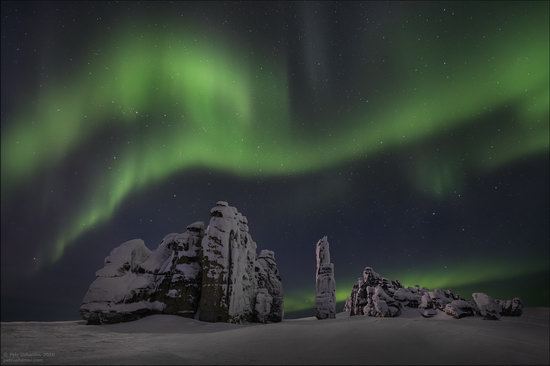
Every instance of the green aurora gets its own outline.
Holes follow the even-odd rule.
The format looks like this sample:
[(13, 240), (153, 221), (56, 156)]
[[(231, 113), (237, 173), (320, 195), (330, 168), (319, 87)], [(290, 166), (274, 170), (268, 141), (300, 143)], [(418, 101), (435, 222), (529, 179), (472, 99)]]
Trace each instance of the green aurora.
[[(540, 3), (542, 10), (519, 16), (503, 30), (484, 29), (487, 39), (481, 44), (465, 40), (449, 52), (449, 37), (419, 43), (413, 31), (394, 30), (393, 72), (402, 80), (366, 104), (357, 105), (346, 117), (327, 115), (321, 123), (333, 126), (330, 134), (300, 129), (298, 122), (305, 117), (292, 112), (285, 60), (274, 59), (270, 64), (240, 57), (244, 51), (223, 35), (212, 33), (205, 39), (192, 29), (136, 34), (122, 31), (111, 40), (111, 44), (91, 63), (37, 93), (34, 104), (21, 107), (2, 134), (2, 200), (19, 186), (57, 166), (94, 137), (116, 124), (128, 137), (109, 164), (96, 174), (83, 202), (75, 202), (74, 214), (62, 227), (45, 254), (53, 263), (61, 258), (65, 249), (85, 232), (109, 220), (122, 202), (132, 195), (186, 169), (204, 167), (245, 177), (310, 173), (351, 160), (368, 159), (381, 152), (412, 147), (422, 141), (429, 141), (449, 131), (459, 129), (492, 112), (504, 108), (513, 116), (507, 130), (495, 137), (480, 137), (485, 143), (472, 148), (463, 166), (481, 174), (523, 157), (548, 152), (549, 68), (548, 3)], [(459, 155), (451, 149), (443, 159), (419, 159), (410, 182), (440, 197), (459, 182), (452, 170)], [(427, 287), (456, 286), (469, 267), (460, 266), (442, 276), (434, 273), (394, 273), (406, 285), (418, 283)], [(508, 265), (496, 262), (485, 271), (463, 280), (470, 282), (506, 276)], [(287, 312), (311, 305), (312, 298), (296, 295), (286, 296)], [(337, 300), (343, 301), (354, 281), (338, 288)], [(366, 83), (361, 70), (357, 70), (358, 80)], [(519, 268), (519, 273), (528, 273), (530, 268)], [(147, 138), (137, 138), (145, 129)]]

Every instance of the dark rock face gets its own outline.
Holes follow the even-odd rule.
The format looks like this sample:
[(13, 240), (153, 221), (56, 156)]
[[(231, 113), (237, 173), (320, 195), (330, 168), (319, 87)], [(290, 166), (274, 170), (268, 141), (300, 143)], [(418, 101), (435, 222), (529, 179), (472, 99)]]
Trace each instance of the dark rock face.
[(284, 316), (283, 301), (283, 292), (282, 281), (275, 260), (275, 256), (273, 251), (266, 250), (262, 250), (257, 259), (255, 269), (257, 281), (257, 289), (255, 312), (256, 321), (265, 323), (269, 321), (274, 322), (278, 322), (282, 320)]
[(492, 320), (496, 320), (500, 319), (501, 315), (502, 308), (494, 299), (487, 295), (483, 293), (473, 293), (472, 296), (478, 308), (481, 315), (486, 319)]
[(330, 259), (330, 253), (328, 240), (326, 236), (317, 242), (316, 251), (317, 266), (316, 275), (316, 315), (317, 319), (335, 318), (336, 310), (335, 285), (334, 274), (334, 266)]
[(521, 299), (520, 299), (516, 297), (511, 300), (494, 300), (500, 305), (501, 309), (501, 315), (506, 316), (519, 316), (522, 314), (522, 310), (523, 306)]
[(247, 220), (233, 207), (228, 206), (227, 202), (221, 201), (211, 210), (211, 219), (203, 240), (203, 276), (202, 281), (203, 285), (200, 306), (199, 319), (205, 321), (239, 322), (244, 320), (251, 321), (253, 317), (255, 298), (256, 281), (254, 271), (254, 266), (256, 258), (256, 245), (248, 232)]
[(105, 260), (105, 267), (96, 272), (97, 278), (91, 285), (83, 300), (80, 310), (81, 316), (91, 324), (114, 323), (135, 320), (146, 315), (161, 313), (192, 317), (199, 316), (200, 320), (232, 322), (250, 321), (271, 322), (281, 321), (283, 317), (283, 288), (273, 252), (263, 251), (256, 260), (256, 245), (248, 231), (247, 218), (221, 200), (211, 211), (211, 221), (206, 231), (202, 222), (190, 224), (184, 233), (167, 235), (156, 250), (150, 251), (140, 239), (128, 241), (113, 250)]
[(344, 311), (348, 312), (350, 316), (363, 315), (378, 317), (392, 317), (399, 316), (406, 307), (419, 309), (419, 313), (424, 317), (431, 317), (443, 312), (458, 319), (467, 316), (481, 315), (486, 319), (499, 319), (501, 315), (521, 315), (522, 309), (522, 302), (518, 297), (511, 300), (494, 300), (484, 293), (476, 293), (472, 295), (474, 301), (468, 301), (455, 294), (450, 290), (443, 290), (439, 289), (429, 290), (418, 286), (405, 288), (399, 281), (392, 281), (379, 275), (370, 267), (365, 267), (362, 276), (353, 287), (350, 295), (344, 304)]
[(475, 305), (467, 301), (463, 300), (455, 300), (450, 303), (446, 305), (444, 309), (445, 313), (452, 316), (457, 319), (467, 316), (473, 316), (477, 310)]
[(204, 234), (204, 224), (201, 222), (196, 222), (188, 226), (186, 232), (182, 234), (169, 234), (164, 238), (159, 247), (165, 247), (169, 254), (168, 258), (164, 262), (164, 266), (156, 273), (158, 277), (154, 300), (165, 304), (164, 313), (189, 317), (193, 317), (197, 310), (201, 292), (202, 268), (200, 263), (202, 252), (201, 241)]

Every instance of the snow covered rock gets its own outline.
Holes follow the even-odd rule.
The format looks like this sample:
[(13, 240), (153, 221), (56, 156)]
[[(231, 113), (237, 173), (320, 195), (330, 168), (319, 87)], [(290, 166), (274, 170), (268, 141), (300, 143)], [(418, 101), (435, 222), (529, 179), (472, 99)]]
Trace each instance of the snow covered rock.
[(425, 309), (420, 311), (421, 316), (425, 318), (429, 318), (435, 316), (437, 314), (437, 310), (433, 309)]
[(499, 304), (495, 300), (489, 296), (483, 293), (473, 293), (472, 296), (478, 308), (480, 313), (485, 319), (496, 320), (500, 319), (501, 315), (501, 308)]
[(375, 289), (372, 298), (373, 310), (368, 311), (369, 315), (373, 316), (384, 317), (393, 317), (401, 315), (401, 307), (400, 303), (393, 298), (388, 295), (384, 290), (380, 284)]
[[(275, 260), (275, 256), (273, 251), (266, 250), (262, 250), (258, 256), (256, 263), (255, 269), (257, 281), (257, 288), (255, 314), (257, 321), (262, 322), (278, 322), (282, 320), (284, 315), (283, 300), (283, 292), (282, 281)], [(268, 311), (266, 307), (258, 308), (258, 301), (270, 301)], [(264, 314), (260, 311), (262, 309), (268, 313)], [(268, 297), (263, 294), (267, 293)]]
[(254, 312), (256, 320), (261, 323), (267, 323), (269, 319), (271, 312), (273, 302), (273, 298), (269, 294), (266, 288), (261, 288), (256, 292), (255, 312)]
[(457, 319), (467, 316), (473, 316), (476, 310), (475, 306), (469, 302), (464, 300), (454, 300), (447, 304), (444, 309), (445, 313), (452, 316)]
[(256, 260), (256, 245), (248, 231), (247, 219), (233, 207), (229, 206), (226, 201), (219, 201), (211, 211), (211, 219), (202, 242), (203, 257), (202, 264), (203, 271), (199, 318), (204, 321), (240, 322), (245, 320), (249, 321), (253, 318), (257, 281), (254, 271)]
[(204, 223), (200, 222), (195, 222), (187, 227), (187, 230), (181, 234), (167, 234), (156, 251), (166, 251), (170, 254), (163, 262), (156, 273), (157, 277), (157, 285), (154, 297), (155, 300), (165, 304), (164, 313), (189, 317), (193, 317), (197, 310), (200, 297), (202, 277), (201, 258), (201, 241), (204, 234)]
[(316, 270), (316, 315), (317, 319), (335, 318), (336, 310), (335, 285), (334, 274), (334, 266), (330, 259), (329, 243), (326, 236), (319, 240), (316, 246), (317, 272)]
[(418, 307), (421, 301), (421, 296), (415, 288), (409, 288), (409, 289), (401, 287), (396, 290), (393, 295), (394, 299), (401, 302), (405, 306), (416, 308)]
[(142, 272), (140, 265), (151, 256), (151, 252), (140, 238), (125, 242), (111, 251), (110, 255), (105, 258), (104, 267), (96, 272), (97, 277), (91, 285), (85, 295), (80, 308), (80, 313), (83, 319), (87, 320), (89, 324), (113, 323), (137, 319), (152, 312), (162, 310), (162, 305), (151, 303), (149, 299), (155, 287), (154, 276)]
[(451, 316), (458, 318), (469, 316), (481, 315), (488, 319), (499, 319), (501, 315), (522, 315), (522, 302), (518, 297), (511, 300), (495, 300), (482, 293), (473, 293), (474, 301), (467, 301), (450, 290), (435, 289), (431, 290), (417, 286), (404, 288), (398, 280), (390, 280), (382, 276), (369, 267), (365, 267), (363, 274), (353, 286), (351, 293), (345, 302), (344, 309), (350, 316), (361, 315), (380, 317), (388, 317), (399, 316), (405, 307), (418, 308), (420, 314), (424, 317), (431, 317), (442, 311)]
[(520, 316), (523, 312), (522, 308), (523, 308), (522, 300), (516, 297), (511, 300), (495, 300), (500, 306), (501, 308), (500, 313), (504, 316)]
[(202, 320), (232, 322), (249, 321), (272, 322), (281, 321), (283, 317), (283, 288), (273, 251), (262, 251), (256, 260), (256, 244), (250, 236), (247, 219), (225, 201), (219, 201), (211, 211), (211, 220), (206, 231), (202, 222), (190, 224), (185, 232), (180, 234), (175, 233), (166, 235), (155, 251), (150, 251), (140, 239), (128, 241), (115, 248), (105, 260), (104, 267), (96, 272), (97, 279), (92, 283), (83, 300), (80, 310), (81, 316), (91, 324), (113, 323), (134, 320), (147, 315), (158, 313), (178, 315), (186, 317), (198, 317)]

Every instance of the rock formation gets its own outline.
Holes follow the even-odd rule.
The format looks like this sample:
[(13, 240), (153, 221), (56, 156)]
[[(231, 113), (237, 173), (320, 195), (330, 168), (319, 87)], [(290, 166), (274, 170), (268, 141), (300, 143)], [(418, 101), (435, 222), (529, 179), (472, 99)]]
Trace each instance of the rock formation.
[(114, 323), (133, 320), (151, 314), (159, 313), (193, 317), (206, 321), (240, 322), (244, 321), (275, 322), (283, 319), (283, 288), (273, 252), (263, 250), (256, 259), (256, 245), (249, 233), (247, 219), (225, 201), (219, 201), (211, 211), (211, 220), (205, 231), (203, 222), (192, 223), (183, 234), (167, 234), (155, 251), (149, 250), (141, 239), (129, 240), (113, 250), (105, 260), (103, 268), (96, 272), (97, 278), (91, 285), (83, 300), (80, 310), (81, 316), (91, 324)]
[(317, 319), (335, 318), (336, 308), (335, 290), (334, 267), (330, 260), (329, 244), (326, 236), (318, 241), (316, 248), (317, 267), (316, 276), (316, 315)]
[(357, 282), (353, 287), (351, 293), (344, 306), (344, 311), (348, 312), (350, 316), (361, 315), (380, 317), (392, 317), (400, 315), (405, 308), (417, 308), (423, 317), (432, 317), (439, 312), (443, 312), (458, 319), (467, 316), (481, 315), (486, 319), (499, 319), (501, 315), (519, 316), (522, 312), (522, 302), (518, 297), (511, 300), (494, 300), (484, 293), (473, 293), (473, 301), (467, 301), (451, 291), (438, 289), (430, 290), (418, 286), (405, 288), (397, 281), (391, 281), (381, 276), (370, 267), (366, 267), (363, 272), (363, 276), (359, 278)]
[(520, 299), (516, 297), (511, 300), (494, 300), (500, 305), (501, 309), (501, 315), (508, 316), (520, 316), (522, 313), (522, 309), (523, 305), (521, 299)]
[(282, 281), (275, 260), (275, 256), (273, 251), (266, 250), (262, 250), (259, 255), (256, 261), (255, 271), (256, 273), (258, 293), (256, 297), (255, 317), (257, 322), (277, 322), (282, 320), (284, 316), (283, 301), (283, 290)]
[(502, 310), (501, 306), (491, 297), (483, 293), (473, 293), (472, 296), (478, 308), (479, 312), (485, 319), (496, 320), (500, 319)]

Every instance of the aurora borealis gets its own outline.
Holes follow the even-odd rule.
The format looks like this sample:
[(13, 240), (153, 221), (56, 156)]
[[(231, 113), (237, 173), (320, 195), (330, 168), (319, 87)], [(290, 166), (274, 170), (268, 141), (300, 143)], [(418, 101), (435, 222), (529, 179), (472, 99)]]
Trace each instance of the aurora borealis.
[[(328, 233), (335, 265), (338, 300), (342, 301), (365, 265), (410, 285), (456, 287), (500, 281), (534, 282), (544, 289), (509, 289), (539, 304), (548, 304), (549, 5), (544, 2), (444, 3), (180, 3), (3, 3), (2, 8), (2, 299), (2, 318), (22, 318), (14, 304), (46, 292), (64, 300), (46, 300), (51, 308), (76, 309), (91, 276), (114, 245), (136, 236), (154, 248), (166, 232), (181, 232), (190, 221), (207, 220), (208, 210), (217, 199), (226, 199), (249, 217), (252, 234), (260, 248), (274, 248), (287, 292), (287, 311), (307, 309), (312, 293), (314, 243)], [(35, 279), (44, 277), (47, 283), (38, 290)], [(61, 296), (59, 286), (72, 293)], [(33, 317), (45, 317), (38, 309)]]

